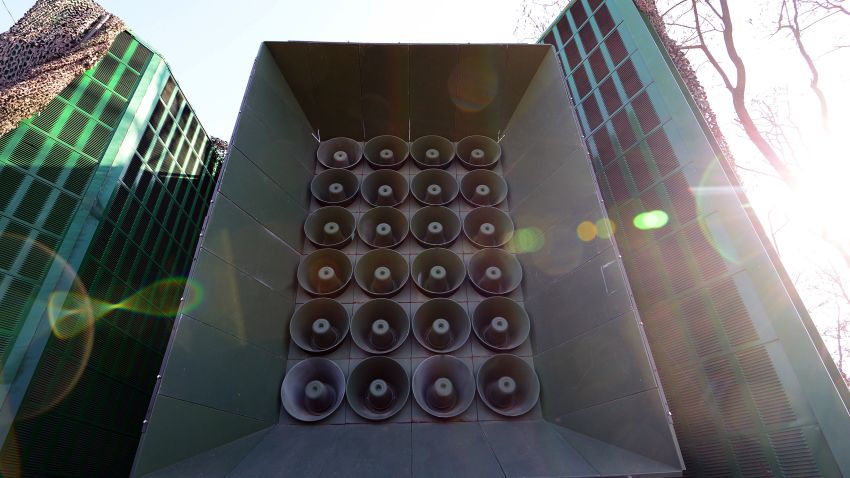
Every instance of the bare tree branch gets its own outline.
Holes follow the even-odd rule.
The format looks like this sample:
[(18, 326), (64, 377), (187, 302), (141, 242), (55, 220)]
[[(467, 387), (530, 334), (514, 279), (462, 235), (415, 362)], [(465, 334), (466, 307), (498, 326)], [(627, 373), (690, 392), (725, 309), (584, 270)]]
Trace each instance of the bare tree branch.
[(803, 58), (811, 74), (810, 88), (818, 99), (821, 115), (821, 119), (824, 130), (829, 132), (830, 128), (829, 113), (828, 103), (825, 94), (819, 85), (820, 73), (805, 45), (802, 40), (802, 34), (803, 30), (800, 25), (799, 12), (799, 2), (802, 0), (784, 0), (780, 13), (777, 30), (788, 30), (795, 42), (798, 51)]

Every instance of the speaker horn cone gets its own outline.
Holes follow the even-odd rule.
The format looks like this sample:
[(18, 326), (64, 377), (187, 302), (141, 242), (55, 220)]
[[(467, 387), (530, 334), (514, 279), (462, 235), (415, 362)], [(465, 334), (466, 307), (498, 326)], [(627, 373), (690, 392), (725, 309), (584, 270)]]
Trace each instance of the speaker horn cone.
[(499, 296), (487, 298), (476, 306), (472, 319), (472, 327), (480, 342), (492, 350), (501, 351), (509, 351), (521, 345), (528, 337), (530, 330), (530, 322), (528, 316), (523, 307), (511, 299)]
[(349, 318), (345, 307), (335, 300), (327, 298), (317, 298), (309, 301), (298, 308), (292, 317), (289, 325), (290, 335), (294, 343), (303, 350), (312, 353), (325, 353), (335, 348), (343, 341), (349, 330)]
[(514, 232), (514, 225), (508, 214), (503, 211), (493, 207), (482, 207), (473, 209), (464, 219), (463, 227), (466, 237), (476, 246), (480, 248), (501, 247), (508, 243), (513, 236)]
[(320, 208), (309, 215), (305, 222), (304, 228), (305, 234), (312, 243), (319, 247), (324, 247), (341, 248), (350, 243), (353, 238), (355, 230), (355, 220), (353, 214), (345, 208), (337, 206), (329, 206)]
[(331, 205), (344, 206), (352, 203), (356, 197), (360, 188), (357, 176), (352, 172), (342, 169), (329, 169), (315, 176), (311, 183), (311, 193), (318, 202), (325, 205)]
[(412, 143), (411, 148), (411, 155), (418, 167), (422, 169), (435, 168), (447, 168), (455, 156), (455, 145), (449, 140), (443, 137), (434, 135), (427, 135), (419, 138)]
[(322, 358), (309, 358), (298, 363), (286, 373), (281, 388), (281, 399), (284, 409), (295, 419), (306, 422), (313, 422), (321, 420), (331, 415), (339, 406), (344, 398), (345, 390), (345, 378), (343, 372), (337, 364), (330, 360)]
[(345, 254), (335, 249), (320, 249), (310, 254), (302, 260), (298, 267), (297, 278), (300, 286), (311, 295), (327, 297), (336, 296), (343, 291), (351, 279), (353, 271), (350, 260)]
[(408, 183), (404, 176), (397, 172), (392, 170), (379, 170), (369, 174), (364, 180), (361, 188), (361, 192), (365, 201), (370, 205), (374, 207), (381, 206), (386, 206), (395, 207), (404, 202), (407, 197), (409, 189)]
[(402, 243), (407, 236), (409, 228), (407, 219), (403, 213), (395, 208), (382, 206), (373, 208), (364, 213), (360, 220), (357, 228), (359, 237), (369, 246), (375, 248), (393, 248)]
[(365, 419), (375, 421), (385, 420), (397, 414), (404, 406), (409, 396), (410, 388), (410, 380), (407, 373), (399, 362), (387, 357), (369, 357), (355, 366), (349, 377), (346, 394), (349, 405), (360, 416)]
[(410, 327), (410, 321), (406, 311), (399, 303), (389, 299), (373, 299), (364, 304), (355, 312), (351, 322), (351, 331), (352, 339), (359, 348), (371, 354), (384, 354), (392, 352), (400, 346), (408, 336)]
[(429, 206), (421, 209), (415, 213), (411, 219), (411, 231), (418, 242), (425, 247), (446, 247), (452, 244), (460, 234), (461, 228), (461, 223), (456, 213), (446, 207), (438, 206)]
[(409, 146), (407, 142), (401, 138), (389, 135), (382, 135), (374, 138), (368, 141), (365, 146), (365, 156), (368, 163), (375, 169), (397, 169), (401, 167), (407, 158), (409, 151)]
[(434, 298), (421, 305), (414, 315), (412, 323), (414, 337), (422, 346), (432, 352), (439, 353), (448, 353), (456, 350), (466, 343), (470, 334), (471, 327), (469, 318), (465, 308), (453, 300), (442, 298)]
[(455, 177), (451, 173), (438, 169), (429, 169), (417, 173), (413, 178), (411, 184), (411, 191), (415, 199), (420, 203), (424, 205), (438, 206), (450, 204), (457, 196), (459, 192), (459, 185)]
[(462, 139), (457, 145), (457, 154), (462, 164), (468, 169), (493, 168), (501, 157), (501, 148), (499, 143), (485, 136), (477, 135), (473, 135)]
[(511, 254), (499, 249), (483, 249), (472, 256), (469, 263), (468, 272), (471, 283), (479, 292), (485, 295), (505, 295), (511, 293), (520, 285), (522, 278), (522, 269), (518, 260)]
[(462, 259), (450, 250), (442, 248), (430, 248), (420, 253), (414, 258), (411, 271), (415, 283), (426, 295), (437, 297), (444, 297), (453, 294), (462, 284), (465, 272), (465, 267)]
[(461, 193), (465, 200), (470, 204), (477, 207), (494, 206), (498, 205), (506, 199), (508, 190), (507, 184), (503, 178), (494, 172), (486, 170), (476, 170), (465, 174), (461, 180)]
[(375, 249), (359, 257), (355, 269), (355, 279), (358, 284), (367, 294), (377, 297), (389, 297), (398, 293), (408, 280), (409, 274), (409, 267), (404, 257), (399, 253), (389, 249)]
[(537, 403), (540, 390), (539, 380), (533, 368), (526, 362), (517, 356), (506, 354), (499, 354), (488, 359), (481, 365), (476, 378), (476, 388), (485, 405), (499, 415), (513, 417), (522, 415), (530, 411)]
[(436, 355), (426, 359), (421, 362), (414, 373), (412, 387), (415, 400), (421, 408), (431, 415), (438, 418), (451, 418), (459, 415), (468, 409), (474, 399), (475, 393), (474, 379), (470, 370), (466, 363), (458, 358), (448, 355)]
[(317, 152), (318, 161), (324, 166), (328, 168), (337, 168), (350, 169), (357, 165), (363, 155), (362, 144), (350, 138), (338, 137), (320, 143)]

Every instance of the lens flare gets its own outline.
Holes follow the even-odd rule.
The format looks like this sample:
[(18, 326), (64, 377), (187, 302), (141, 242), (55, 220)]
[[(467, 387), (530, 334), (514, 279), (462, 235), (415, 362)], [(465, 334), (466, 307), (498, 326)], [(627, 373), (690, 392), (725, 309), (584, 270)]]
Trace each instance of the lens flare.
[(56, 293), (52, 294), (48, 306), (48, 315), (53, 333), (60, 339), (71, 339), (99, 319), (116, 310), (123, 310), (155, 317), (170, 317), (177, 313), (182, 302), (184, 312), (189, 312), (200, 303), (203, 297), (203, 290), (194, 283), (184, 278), (172, 277), (157, 281), (116, 303), (95, 299), (84, 292)]
[[(27, 392), (28, 400), (22, 404), (17, 419), (24, 420), (37, 416), (53, 408), (59, 403), (73, 390), (80, 379), (91, 355), (94, 341), (93, 314), (86, 302), (77, 303), (78, 311), (73, 323), (66, 324), (78, 331), (74, 339), (65, 341), (60, 346), (66, 356), (71, 357), (60, 370), (55, 371), (55, 377), (50, 381), (32, 381)], [(78, 276), (75, 269), (53, 250), (49, 247), (26, 236), (6, 233), (0, 235), (0, 251), (15, 251), (19, 255), (26, 255), (31, 260), (35, 259), (58, 273), (55, 282), (55, 288), (64, 292), (48, 299), (47, 312), (50, 313), (51, 301), (61, 303), (67, 293), (75, 294), (81, 297), (87, 297), (86, 288)], [(3, 476), (13, 476), (13, 470), (2, 468)], [(11, 375), (13, 371), (3, 370)]]
[(718, 240), (709, 224), (709, 219), (712, 215), (710, 206), (712, 202), (717, 201), (721, 202), (731, 197), (737, 200), (737, 193), (734, 187), (728, 185), (727, 180), (718, 161), (714, 161), (707, 166), (701, 177), (699, 186), (692, 189), (698, 216), (698, 224), (706, 240), (726, 261), (732, 264), (742, 264), (742, 259), (729, 240), (722, 242)]
[(596, 224), (590, 221), (582, 221), (577, 228), (576, 232), (579, 239), (584, 242), (589, 242), (595, 239), (598, 234)]
[(659, 210), (654, 210), (639, 214), (633, 219), (633, 223), (636, 228), (640, 230), (650, 230), (659, 229), (665, 226), (669, 221), (669, 216), (665, 211)]
[(460, 61), (453, 70), (448, 80), (448, 87), (451, 99), (456, 106), (463, 111), (470, 112), (478, 112), (490, 105), (497, 95), (499, 87), (499, 78), (492, 61), (487, 58), (480, 57), (478, 58), (467, 58)]
[(536, 252), (541, 250), (545, 243), (544, 233), (541, 229), (534, 227), (529, 227), (516, 230), (512, 239), (507, 248), (510, 252), (519, 254)]
[(616, 231), (616, 226), (614, 222), (607, 218), (599, 219), (595, 224), (597, 235), (600, 238), (605, 239), (609, 239), (613, 236)]

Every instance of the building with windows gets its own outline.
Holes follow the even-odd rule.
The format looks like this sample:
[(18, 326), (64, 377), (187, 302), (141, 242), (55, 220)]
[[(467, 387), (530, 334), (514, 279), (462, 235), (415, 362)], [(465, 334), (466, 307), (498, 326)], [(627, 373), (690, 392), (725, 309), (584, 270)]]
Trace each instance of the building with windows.
[(94, 2), (70, 0), (55, 2), (40, 1), (0, 40), (0, 63), (2, 67), (3, 127), (0, 145), (0, 358), (3, 380), (0, 396), (2, 407), (0, 468), (5, 476), (64, 476), (127, 475), (141, 433), (143, 421), (169, 338), (182, 287), (167, 287), (125, 303), (137, 292), (165, 280), (185, 280), (216, 181), (219, 164), (218, 151), (191, 108), (164, 60)]
[[(670, 408), (688, 476), (837, 476), (850, 473), (847, 435), (850, 394), (767, 236), (742, 193), (733, 170), (728, 165), (723, 139), (706, 119), (714, 116), (693, 96), (653, 24), (653, 2), (622, 0), (574, 0), (539, 40), (556, 48), (609, 218), (618, 226), (616, 237)], [(642, 230), (633, 219), (642, 212), (659, 210), (668, 214), (669, 226), (656, 230)]]

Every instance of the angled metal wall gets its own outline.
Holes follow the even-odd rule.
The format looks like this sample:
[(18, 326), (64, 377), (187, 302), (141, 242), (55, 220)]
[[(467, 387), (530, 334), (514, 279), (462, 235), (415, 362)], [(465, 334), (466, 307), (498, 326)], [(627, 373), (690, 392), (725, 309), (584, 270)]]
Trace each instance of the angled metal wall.
[(223, 170), (223, 176), (203, 232), (203, 236), (189, 280), (207, 294), (194, 310), (183, 309), (178, 318), (162, 370), (161, 384), (156, 391), (134, 465), (134, 474), (142, 475), (278, 423), (279, 385), (285, 370), (288, 339), (287, 329), (280, 324), (294, 311), (295, 275), (303, 242), (301, 226), (307, 214), (309, 179), (316, 146), (308, 123), (264, 44), (254, 65)]
[[(789, 290), (755, 219), (747, 213), (733, 183), (725, 174), (712, 140), (649, 26), (631, 0), (574, 0), (540, 40), (554, 46), (561, 61), (608, 211), (618, 230), (616, 235), (670, 406), (689, 476), (833, 476), (850, 473), (850, 442), (846, 439), (850, 424), (846, 405), (830, 373), (831, 360), (818, 351), (819, 340), (793, 290)], [(642, 231), (632, 223), (638, 213), (662, 209), (671, 217), (668, 225), (653, 231)]]
[[(524, 268), (525, 305), (531, 318), (535, 366), (540, 374), (546, 419), (576, 434), (582, 434), (658, 463), (655, 469), (674, 473), (682, 469), (681, 458), (641, 324), (614, 240), (602, 230), (594, 237), (581, 237), (575, 232), (580, 223), (604, 224), (607, 218), (576, 118), (565, 90), (559, 64), (553, 51), (545, 58), (513, 116), (503, 141), (505, 177), (511, 187), (512, 215), (519, 230), (534, 238), (527, 250), (518, 256)], [(616, 454), (611, 449), (597, 457), (589, 453), (591, 464), (604, 475), (625, 475), (639, 473), (638, 460), (595, 459)]]

